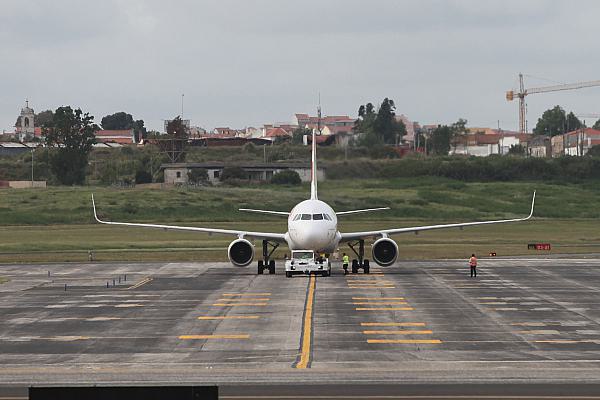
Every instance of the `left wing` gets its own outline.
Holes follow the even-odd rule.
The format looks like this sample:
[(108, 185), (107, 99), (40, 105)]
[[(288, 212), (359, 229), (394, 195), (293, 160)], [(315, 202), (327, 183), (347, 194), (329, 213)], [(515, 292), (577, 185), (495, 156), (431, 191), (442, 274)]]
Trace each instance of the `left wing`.
[(190, 227), (156, 224), (132, 223), (104, 221), (98, 218), (93, 193), (92, 196), (92, 201), (95, 221), (103, 224), (140, 227), (157, 228), (175, 230), (192, 231), (213, 234), (221, 234), (237, 236), (240, 238), (266, 239), (278, 242), (285, 242), (285, 235), (277, 233), (258, 232), (237, 230), (233, 230), (213, 228)]
[(378, 207), (380, 208), (361, 209), (348, 211), (336, 212), (337, 216), (341, 215), (345, 215), (363, 213), (375, 211), (387, 210), (391, 209), (388, 207)]
[(416, 232), (430, 230), (453, 228), (459, 228), (471, 226), (495, 224), (504, 223), (525, 221), (530, 219), (533, 215), (534, 209), (536, 192), (534, 190), (531, 206), (530, 214), (526, 217), (522, 218), (474, 222), (449, 224), (409, 227), (403, 228), (387, 229), (375, 231), (356, 232), (348, 233), (341, 233), (341, 242), (345, 242), (362, 239), (370, 237), (386, 237), (390, 235), (402, 233)]

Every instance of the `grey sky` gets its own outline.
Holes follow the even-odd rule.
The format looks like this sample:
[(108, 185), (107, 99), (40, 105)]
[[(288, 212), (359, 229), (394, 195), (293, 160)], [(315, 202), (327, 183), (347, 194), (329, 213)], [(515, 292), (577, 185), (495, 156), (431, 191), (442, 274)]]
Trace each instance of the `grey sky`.
[[(470, 126), (496, 126), (498, 119), (504, 129), (517, 129), (517, 104), (504, 100), (505, 91), (516, 86), (518, 72), (562, 82), (600, 79), (600, 53), (598, 49), (600, 1), (443, 1), (263, 0), (168, 1), (109, 0), (97, 1), (63, 0), (44, 1), (0, 0), (0, 129), (11, 129), (26, 96), (36, 111), (67, 105), (80, 107), (100, 120), (103, 115), (124, 110), (145, 121), (150, 128), (161, 129), (162, 120), (180, 114), (181, 93), (185, 93), (184, 116), (202, 127), (230, 126), (235, 128), (277, 121), (289, 121), (294, 112), (314, 112), (319, 90), (324, 113), (356, 115), (359, 104), (389, 97), (395, 100), (398, 112), (422, 123), (450, 123), (461, 117), (468, 119)], [(556, 104), (581, 113), (600, 113), (600, 87), (575, 91), (533, 95), (528, 98), (529, 124), (531, 129), (542, 111)], [(528, 86), (541, 86), (551, 83), (527, 77)]]

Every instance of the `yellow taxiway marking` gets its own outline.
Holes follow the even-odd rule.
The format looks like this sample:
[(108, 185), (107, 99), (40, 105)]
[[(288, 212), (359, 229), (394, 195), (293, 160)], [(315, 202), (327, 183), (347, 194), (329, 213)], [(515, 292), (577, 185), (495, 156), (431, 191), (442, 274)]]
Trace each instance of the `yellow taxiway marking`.
[(269, 304), (265, 303), (214, 303), (211, 305), (216, 306), (228, 307), (245, 306), (266, 306)]
[(378, 311), (411, 311), (414, 309), (411, 307), (362, 307), (361, 308), (357, 308), (354, 310), (359, 311), (365, 311), (369, 310)]
[(405, 302), (354, 302), (351, 304), (358, 305), (406, 305), (409, 303)]
[(130, 290), (138, 288), (152, 281), (153, 279), (154, 278), (146, 277), (136, 284), (127, 288), (126, 290)]
[(224, 335), (211, 334), (207, 335), (183, 335), (179, 336), (179, 339), (184, 340), (192, 340), (213, 339), (249, 339), (251, 335), (243, 334), (234, 334)]
[(365, 330), (362, 334), (369, 335), (420, 335), (430, 334), (434, 333), (430, 330)]
[(381, 343), (404, 344), (440, 344), (443, 342), (440, 340), (435, 339), (427, 340), (419, 340), (399, 339), (368, 339), (367, 341), (368, 343), (377, 344)]
[(200, 316), (196, 319), (203, 320), (216, 320), (235, 319), (258, 319), (261, 317), (257, 316)]
[(395, 300), (405, 300), (405, 298), (403, 297), (352, 297), (352, 300), (370, 300), (374, 301)]
[(241, 297), (245, 296), (249, 297), (256, 296), (260, 297), (261, 296), (269, 296), (272, 294), (270, 293), (238, 293), (240, 294), (232, 293), (224, 293), (226, 294), (222, 294), (222, 296), (231, 296), (229, 297), (241, 296)]
[(310, 278), (306, 304), (303, 325), (303, 332), (301, 349), (300, 358), (295, 367), (298, 369), (307, 369), (310, 358), (312, 331), (312, 321), (313, 307), (316, 283), (316, 276), (311, 274)]
[(586, 341), (575, 340), (557, 339), (553, 340), (537, 340), (533, 342), (536, 343), (543, 343), (562, 344), (569, 344), (582, 343)]
[(373, 326), (390, 327), (411, 326), (423, 326), (427, 325), (425, 323), (415, 322), (397, 323), (393, 322), (381, 323), (377, 323), (369, 322), (371, 323), (364, 322), (360, 325), (363, 326)]
[(232, 298), (234, 299), (219, 299), (216, 301), (221, 302), (235, 302), (250, 301), (248, 300), (255, 301), (270, 301), (270, 298), (261, 298), (243, 299), (238, 299)]

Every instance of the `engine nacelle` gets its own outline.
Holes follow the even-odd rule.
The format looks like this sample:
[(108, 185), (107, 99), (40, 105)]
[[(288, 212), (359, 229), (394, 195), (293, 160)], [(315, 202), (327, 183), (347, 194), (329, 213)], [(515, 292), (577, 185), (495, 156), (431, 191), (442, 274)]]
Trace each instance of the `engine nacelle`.
[(241, 267), (245, 267), (249, 265), (252, 261), (254, 256), (254, 247), (251, 242), (245, 239), (237, 239), (230, 244), (228, 248), (228, 257), (230, 261), (234, 266)]
[(380, 238), (373, 243), (372, 248), (372, 258), (378, 265), (383, 266), (388, 266), (393, 264), (396, 260), (398, 253), (398, 247), (395, 241), (388, 238)]

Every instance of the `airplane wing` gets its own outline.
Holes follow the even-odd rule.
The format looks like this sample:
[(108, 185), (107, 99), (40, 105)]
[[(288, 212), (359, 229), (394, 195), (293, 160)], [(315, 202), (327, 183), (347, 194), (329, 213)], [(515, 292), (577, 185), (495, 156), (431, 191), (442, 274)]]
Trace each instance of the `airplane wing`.
[(342, 215), (354, 214), (370, 212), (375, 211), (385, 210), (389, 210), (391, 208), (387, 207), (380, 207), (378, 208), (362, 209), (347, 211), (340, 212), (336, 212), (336, 214), (337, 216)]
[(525, 221), (530, 219), (533, 215), (536, 194), (534, 190), (531, 206), (530, 214), (526, 217), (522, 218), (499, 220), (486, 221), (461, 223), (434, 225), (411, 227), (370, 231), (361, 232), (341, 233), (341, 242), (345, 242), (373, 237), (386, 237), (389, 235), (404, 233), (415, 232), (431, 230), (453, 228), (460, 228), (472, 226), (504, 223)]
[(138, 227), (159, 228), (173, 230), (192, 231), (213, 234), (220, 234), (238, 236), (239, 238), (264, 239), (280, 242), (285, 242), (285, 235), (277, 233), (257, 232), (251, 231), (210, 228), (192, 227), (168, 225), (156, 224), (132, 223), (103, 221), (98, 217), (93, 194), (92, 195), (92, 201), (95, 220), (102, 224), (128, 226)]
[(285, 216), (289, 216), (289, 212), (272, 211), (268, 210), (252, 209), (240, 208), (239, 211), (249, 212), (265, 214), (274, 215)]

